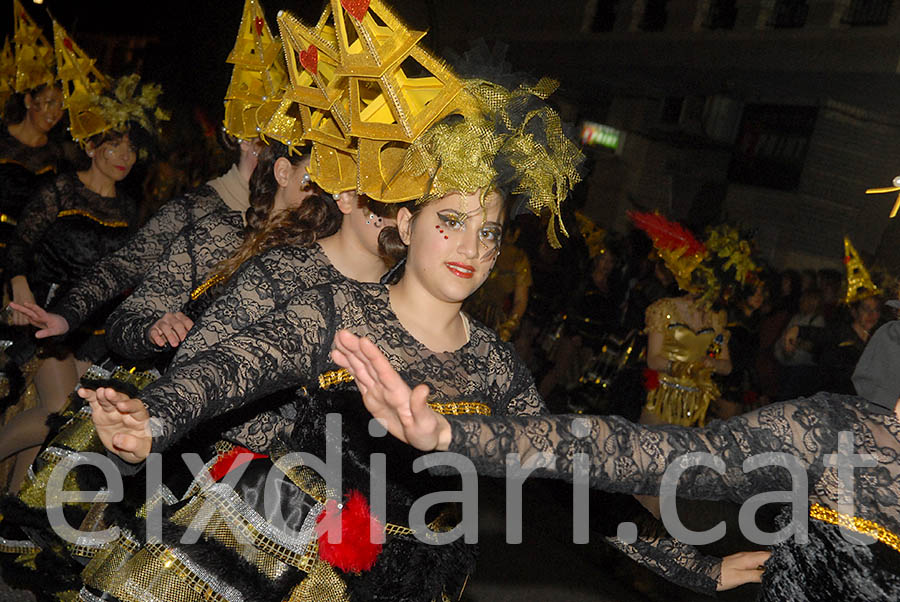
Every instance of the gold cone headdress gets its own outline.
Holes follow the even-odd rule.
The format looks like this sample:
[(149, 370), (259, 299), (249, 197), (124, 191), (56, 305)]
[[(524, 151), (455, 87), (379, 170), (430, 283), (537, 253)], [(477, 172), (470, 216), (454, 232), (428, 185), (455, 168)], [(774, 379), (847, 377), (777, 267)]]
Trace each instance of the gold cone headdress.
[(879, 289), (875, 286), (867, 269), (863, 263), (857, 251), (848, 237), (844, 236), (844, 262), (846, 266), (847, 288), (844, 302), (849, 305), (876, 295), (880, 294)]
[[(271, 33), (262, 8), (257, 0), (245, 0), (241, 22), (233, 49), (226, 60), (234, 66), (230, 83), (225, 96), (225, 110), (224, 129), (230, 134), (240, 139), (250, 139), (258, 137), (261, 131), (268, 123), (279, 105), (288, 81), (281, 44)], [(271, 135), (280, 140), (283, 132), (276, 130)]]
[(92, 136), (107, 130), (110, 126), (97, 109), (98, 96), (109, 87), (109, 80), (96, 68), (94, 59), (90, 58), (71, 38), (62, 26), (54, 21), (54, 45), (56, 52), (57, 70), (63, 86), (64, 103), (69, 113), (71, 135), (76, 142), (80, 142)]
[(54, 50), (43, 34), (40, 28), (30, 16), (26, 13), (19, 0), (13, 0), (14, 14), (14, 34), (16, 67), (15, 92), (24, 93), (44, 85), (51, 85), (56, 79), (54, 72)]
[(7, 103), (9, 99), (15, 91), (16, 65), (11, 43), (8, 36), (0, 53), (0, 117), (2, 117)]
[[(559, 204), (580, 177), (576, 168), (584, 157), (563, 134), (559, 116), (542, 102), (558, 85), (546, 78), (533, 87), (521, 86), (513, 91), (485, 80), (464, 80), (418, 44), (425, 34), (405, 27), (382, 0), (330, 0), (315, 29), (306, 28), (286, 13), (278, 15), (292, 84), (284, 99), (294, 101), (305, 123), (304, 135), (314, 141), (311, 175), (324, 188), (349, 189), (353, 155), (356, 149), (357, 192), (380, 202), (428, 201), (454, 191), (487, 194), (493, 187), (509, 187), (512, 194), (522, 196), (535, 214), (547, 209), (559, 216)], [(558, 246), (552, 219), (549, 232), (552, 245)]]
[(70, 134), (75, 141), (83, 145), (91, 137), (112, 130), (118, 130), (131, 122), (139, 125), (153, 136), (158, 135), (158, 123), (169, 119), (169, 114), (158, 107), (158, 99), (163, 90), (156, 84), (140, 84), (140, 77), (135, 74), (121, 77), (112, 82), (96, 68), (94, 59), (90, 58), (72, 39), (61, 25), (54, 21), (54, 38), (58, 71), (62, 85), (64, 100), (70, 118)]

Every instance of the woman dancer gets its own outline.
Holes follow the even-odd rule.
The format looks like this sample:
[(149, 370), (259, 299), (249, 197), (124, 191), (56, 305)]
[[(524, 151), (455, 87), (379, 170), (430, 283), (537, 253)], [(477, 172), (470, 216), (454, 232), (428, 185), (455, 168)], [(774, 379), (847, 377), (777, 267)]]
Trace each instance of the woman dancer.
[[(296, 541), (291, 544), (302, 564), (282, 554), (280, 564), (302, 569), (301, 574), (271, 584), (270, 599), (281, 599), (305, 573), (307, 579), (293, 593), (300, 599), (321, 599), (331, 595), (362, 599), (385, 594), (399, 600), (429, 600), (458, 596), (472, 563), (471, 551), (459, 542), (437, 548), (416, 542), (405, 519), (412, 501), (438, 484), (407, 469), (410, 457), (379, 438), (368, 437), (367, 421), (343, 400), (349, 388), (343, 373), (335, 372), (326, 352), (335, 330), (348, 322), (390, 343), (395, 360), (404, 372), (427, 375), (438, 391), (432, 402), (447, 412), (540, 413), (544, 407), (524, 366), (496, 335), (460, 312), (462, 302), (486, 279), (496, 258), (510, 200), (507, 185), (528, 192), (531, 200), (562, 198), (576, 176), (577, 153), (553, 126), (557, 118), (526, 88), (513, 94), (485, 82), (474, 82), (475, 92), (488, 92), (494, 98), (505, 98), (506, 119), (455, 115), (440, 122), (415, 142), (409, 165), (426, 166), (417, 176), (437, 172), (422, 202), (401, 206), (396, 230), (388, 229), (398, 251), (408, 249), (399, 279), (391, 286), (362, 284), (346, 281), (295, 296), (231, 337), (195, 354), (186, 364), (176, 362), (169, 374), (133, 400), (105, 388), (83, 394), (90, 400), (97, 429), (106, 446), (127, 460), (138, 461), (151, 451), (163, 451), (205, 419), (233, 410), (271, 391), (305, 385), (309, 395), (297, 403), (298, 423), (283, 450), (272, 444), (269, 455), (299, 488), (291, 490), (292, 525), (318, 515), (328, 496), (321, 480), (285, 466), (285, 450), (319, 450), (325, 447), (319, 429), (330, 410), (344, 413), (344, 486), (331, 496), (342, 499), (348, 488), (370, 491), (367, 461), (371, 452), (389, 454), (386, 514), (379, 517), (390, 534), (380, 555), (362, 542), (344, 555), (320, 541), (318, 554)], [(131, 599), (128, 592), (141, 591), (173, 597), (153, 575), (161, 568), (159, 550), (145, 547), (104, 584), (87, 579), (88, 593), (101, 588), (121, 599)], [(219, 588), (224, 582), (248, 594), (254, 590), (248, 579), (201, 561), (195, 549), (167, 541), (165, 548), (197, 569), (190, 577)], [(261, 505), (265, 496), (241, 480), (234, 489), (212, 486), (194, 497), (171, 521), (180, 526), (209, 500), (223, 500), (232, 508), (239, 490)], [(499, 395), (497, 404), (472, 406), (466, 400), (488, 389)], [(445, 509), (429, 529), (447, 530), (457, 523)], [(258, 548), (270, 549), (258, 541), (253, 563), (257, 571), (271, 562)], [(209, 531), (205, 545), (236, 550)], [(458, 148), (481, 149), (481, 153), (458, 155), (441, 152)], [(522, 137), (523, 115), (531, 115), (527, 126), (536, 136)], [(357, 510), (363, 505), (354, 493), (346, 503)], [(405, 568), (401, 559), (418, 563), (414, 575)], [(160, 427), (152, 436), (147, 421), (151, 415)], [(483, 136), (507, 123), (512, 129)], [(124, 421), (138, 428), (117, 431)], [(177, 599), (194, 599), (182, 592)], [(549, 181), (552, 188), (538, 190)], [(532, 144), (526, 152), (520, 144)]]
[[(127, 113), (116, 122), (110, 112), (105, 131), (88, 138), (85, 147), (91, 167), (74, 174), (64, 174), (43, 186), (24, 210), (9, 248), (7, 265), (14, 302), (21, 306), (32, 304), (38, 299), (45, 305), (82, 278), (96, 261), (124, 244), (136, 217), (136, 203), (118, 191), (117, 186), (130, 172), (137, 159), (140, 141), (155, 133), (155, 121), (146, 113), (160, 91), (147, 86), (143, 92), (144, 106), (139, 102), (132, 104), (140, 114)], [(89, 331), (68, 337), (63, 343), (43, 346), (40, 352), (41, 362), (33, 378), (41, 404), (20, 414), (5, 426), (0, 449), (0, 459), (19, 452), (12, 476), (11, 492), (17, 491), (27, 469), (38, 452), (36, 445), (21, 451), (28, 443), (41, 442), (47, 433), (46, 417), (62, 408), (69, 392), (90, 363), (104, 355), (102, 337)], [(137, 90), (137, 77), (133, 76), (119, 81), (117, 90)], [(13, 348), (12, 355), (26, 359), (32, 354)], [(34, 349), (28, 340), (20, 342), (21, 348)]]

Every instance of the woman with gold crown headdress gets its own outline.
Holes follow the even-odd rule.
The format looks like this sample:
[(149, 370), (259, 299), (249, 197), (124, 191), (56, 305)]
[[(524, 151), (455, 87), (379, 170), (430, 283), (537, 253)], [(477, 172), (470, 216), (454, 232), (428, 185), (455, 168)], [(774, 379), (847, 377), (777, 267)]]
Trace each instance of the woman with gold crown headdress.
[[(19, 305), (39, 303), (46, 306), (81, 279), (97, 260), (122, 246), (133, 230), (137, 216), (137, 204), (116, 187), (130, 172), (139, 155), (143, 155), (157, 133), (157, 122), (166, 116), (155, 105), (161, 90), (155, 86), (140, 86), (137, 75), (124, 77), (112, 84), (95, 67), (59, 24), (54, 23), (57, 70), (64, 83), (63, 94), (69, 111), (71, 135), (84, 147), (88, 168), (74, 173), (61, 174), (38, 189), (23, 210), (9, 247), (6, 265), (13, 301)], [(39, 402), (37, 406), (14, 417), (0, 438), (0, 459), (22, 450), (19, 439), (42, 441), (47, 432), (44, 423), (49, 414), (59, 411), (81, 373), (95, 360), (104, 355), (100, 320), (63, 340), (43, 345), (38, 349), (39, 365), (34, 375), (34, 384)], [(22, 364), (31, 358), (35, 349), (30, 333), (22, 329), (9, 353)], [(16, 491), (38, 449), (34, 447), (22, 452), (13, 475), (12, 491)], [(27, 318), (14, 312), (12, 322), (16, 325), (27, 325)]]
[(678, 223), (669, 221), (657, 214), (631, 212), (630, 216), (637, 226), (646, 232), (653, 242), (657, 252), (675, 277), (679, 286), (687, 294), (681, 297), (660, 299), (649, 306), (646, 312), (647, 356), (648, 375), (646, 379), (647, 399), (639, 421), (646, 424), (666, 423), (686, 426), (703, 425), (709, 404), (718, 397), (719, 391), (712, 378), (712, 374), (727, 374), (731, 372), (725, 311), (715, 307), (722, 289), (707, 258), (714, 254)]
[(816, 358), (820, 373), (819, 389), (839, 393), (851, 394), (855, 392), (851, 379), (855, 367), (872, 333), (880, 323), (883, 298), (881, 290), (877, 287), (849, 237), (844, 236), (844, 261), (846, 268), (846, 289), (843, 301), (845, 316), (826, 324), (823, 328), (811, 326), (794, 326), (785, 332), (783, 342), (785, 352), (792, 353), (801, 345), (811, 350)]
[[(398, 225), (381, 233), (383, 247), (400, 260), (387, 285), (343, 281), (286, 298), (259, 320), (181, 363), (178, 357), (169, 372), (133, 400), (107, 389), (87, 392), (98, 433), (107, 447), (128, 461), (143, 460), (151, 445), (162, 452), (208, 418), (243, 407), (271, 391), (305, 385), (305, 395), (295, 400), (297, 418), (292, 430), (264, 450), (270, 458), (225, 452), (195, 494), (170, 516), (168, 533), (182, 532), (204, 506), (213, 510), (199, 545), (191, 546), (167, 535), (162, 543), (144, 545), (122, 566), (101, 572), (96, 562), (88, 566), (85, 592), (130, 600), (151, 596), (185, 602), (233, 592), (245, 599), (340, 600), (432, 600), (457, 599), (472, 568), (473, 550), (459, 541), (433, 547), (422, 539), (455, 537), (459, 517), (442, 503), (428, 519), (408, 521), (413, 501), (439, 486), (433, 477), (413, 472), (410, 457), (370, 430), (367, 421), (348, 400), (355, 396), (345, 373), (335, 369), (328, 352), (336, 329), (347, 326), (385, 342), (402, 371), (428, 376), (436, 385), (435, 406), (446, 412), (538, 413), (544, 409), (526, 369), (496, 334), (459, 312), (463, 301), (486, 279), (495, 260), (508, 213), (517, 198), (533, 210), (556, 209), (576, 179), (580, 153), (562, 134), (558, 116), (541, 101), (554, 87), (547, 82), (511, 91), (487, 81), (462, 82), (427, 53), (381, 2), (373, 0), (365, 10), (332, 1), (322, 21), (338, 25), (339, 44), (349, 44), (342, 27), (357, 28), (356, 44), (368, 40), (367, 53), (398, 51), (394, 60), (362, 65), (358, 52), (343, 54), (351, 97), (361, 96), (365, 103), (351, 102), (350, 132), (359, 132), (358, 192), (382, 202), (398, 204)], [(323, 479), (305, 466), (296, 467), (294, 450), (321, 455), (328, 447), (323, 427), (330, 412), (343, 412), (341, 483)], [(261, 476), (283, 473), (280, 500), (264, 500)], [(406, 52), (433, 74), (406, 87), (412, 76), (402, 72)], [(225, 525), (253, 525), (253, 544), (242, 545), (219, 527)], [(272, 502), (291, 511), (277, 531), (263, 508)], [(119, 409), (140, 408), (131, 434), (120, 432)], [(370, 454), (390, 456), (384, 467), (374, 467), (375, 484), (385, 483), (386, 493), (370, 488)], [(397, 84), (391, 97), (363, 84), (371, 76)], [(480, 391), (495, 391), (503, 400), (491, 405), (466, 402)], [(365, 37), (371, 27), (394, 29), (395, 37), (385, 46), (383, 37)], [(333, 523), (343, 521), (343, 544), (328, 538)], [(140, 418), (151, 413), (157, 425), (155, 441)], [(427, 103), (415, 90), (440, 90)], [(248, 461), (240, 471), (227, 475), (235, 460)], [(397, 101), (403, 110), (378, 112)], [(323, 50), (319, 49), (318, 71), (323, 72)], [(312, 65), (308, 46), (303, 56)]]
[[(8, 244), (21, 211), (36, 187), (37, 176), (55, 172), (62, 155), (60, 144), (50, 136), (64, 114), (62, 89), (56, 78), (53, 48), (44, 37), (40, 29), (25, 11), (18, 0), (13, 1), (15, 32), (13, 45), (7, 40), (0, 61), (0, 87), (10, 92), (4, 99), (5, 106), (0, 108), (3, 118), (0, 128), (0, 246), (0, 253)], [(0, 277), (3, 269), (0, 265)]]

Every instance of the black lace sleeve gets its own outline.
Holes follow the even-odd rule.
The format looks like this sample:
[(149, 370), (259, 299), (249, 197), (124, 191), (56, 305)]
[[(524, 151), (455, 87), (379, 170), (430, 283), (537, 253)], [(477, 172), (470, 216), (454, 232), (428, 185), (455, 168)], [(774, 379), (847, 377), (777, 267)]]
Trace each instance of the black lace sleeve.
[(328, 356), (335, 329), (334, 301), (317, 289), (295, 297), (289, 304), (276, 309), (235, 335), (197, 353), (188, 361), (172, 366), (163, 377), (145, 389), (140, 397), (150, 411), (155, 451), (161, 451), (203, 421), (279, 391), (306, 384), (314, 374), (314, 366)]
[(612, 546), (636, 562), (658, 574), (671, 582), (710, 596), (715, 595), (721, 571), (722, 558), (702, 554), (697, 548), (670, 537), (639, 536), (633, 543), (626, 543), (616, 538), (611, 538), (607, 540)]
[(225, 204), (211, 187), (205, 185), (167, 203), (137, 231), (125, 245), (96, 264), (89, 274), (68, 292), (51, 310), (68, 320), (70, 329), (75, 329), (81, 324), (97, 309), (124, 292), (137, 286), (150, 269), (163, 255), (182, 228), (215, 211), (227, 211)]
[[(452, 428), (451, 451), (463, 454), (472, 459), (479, 472), (493, 476), (504, 476), (507, 454), (521, 454), (522, 463), (531, 462), (537, 467), (534, 475), (572, 481), (574, 454), (587, 454), (590, 486), (602, 490), (631, 494), (659, 495), (661, 479), (670, 467), (685, 470), (678, 481), (677, 496), (686, 498), (715, 500), (726, 499), (739, 503), (758, 492), (791, 489), (791, 473), (782, 466), (766, 466), (745, 472), (742, 463), (752, 456), (766, 452), (788, 454), (800, 461), (802, 467), (810, 472), (820, 454), (836, 449), (836, 433), (822, 423), (831, 412), (829, 406), (806, 400), (771, 405), (724, 422), (716, 421), (703, 428), (690, 428), (668, 425), (642, 426), (616, 416), (574, 416), (508, 417), (500, 419), (473, 417), (449, 417)], [(688, 455), (697, 452), (722, 464), (718, 469), (694, 465)]]
[(182, 312), (192, 298), (192, 294), (203, 286), (216, 266), (233, 254), (243, 239), (243, 222), (240, 212), (216, 212), (203, 218), (191, 227), (184, 228), (176, 236), (168, 251), (150, 270), (139, 287), (112, 313), (107, 322), (107, 343), (113, 351), (134, 361), (170, 351), (170, 346), (158, 347), (148, 339), (147, 330), (166, 313)]
[(8, 277), (27, 275), (31, 272), (31, 249), (55, 220), (61, 208), (62, 199), (57, 184), (57, 178), (45, 182), (35, 193), (22, 211), (12, 239), (7, 249), (6, 268), (6, 273)]

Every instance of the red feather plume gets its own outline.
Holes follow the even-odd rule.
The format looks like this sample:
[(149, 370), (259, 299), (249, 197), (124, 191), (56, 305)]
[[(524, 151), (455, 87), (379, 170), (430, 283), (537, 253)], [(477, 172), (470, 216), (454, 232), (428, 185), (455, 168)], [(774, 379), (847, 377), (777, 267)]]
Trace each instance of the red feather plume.
[[(357, 572), (370, 570), (382, 550), (382, 543), (372, 541), (372, 533), (383, 533), (383, 524), (376, 518), (372, 516), (365, 495), (352, 489), (348, 494), (346, 501), (341, 506), (334, 500), (328, 500), (324, 509), (317, 518), (317, 531), (320, 557), (331, 565), (347, 572)], [(341, 543), (329, 543), (328, 534), (331, 529), (341, 529)]]
[(659, 249), (674, 250), (685, 248), (684, 255), (689, 256), (698, 253), (702, 254), (706, 252), (705, 246), (695, 238), (691, 232), (677, 222), (671, 221), (657, 213), (629, 211), (627, 215), (637, 227), (644, 231), (653, 241), (655, 246)]

